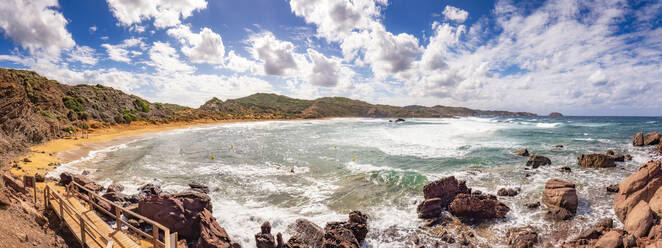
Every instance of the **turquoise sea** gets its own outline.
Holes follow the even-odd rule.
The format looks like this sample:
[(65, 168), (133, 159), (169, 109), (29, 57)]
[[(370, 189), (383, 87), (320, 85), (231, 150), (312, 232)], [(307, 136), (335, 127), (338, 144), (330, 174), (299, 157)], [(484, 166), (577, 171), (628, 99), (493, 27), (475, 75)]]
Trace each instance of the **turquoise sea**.
[[(662, 131), (662, 118), (642, 117), (465, 117), (444, 119), (409, 119), (401, 123), (392, 123), (385, 119), (345, 119), (232, 123), (178, 130), (140, 136), (133, 141), (91, 152), (87, 157), (66, 164), (49, 175), (56, 176), (63, 171), (81, 172), (87, 170), (92, 178), (106, 185), (115, 182), (127, 185), (127, 193), (133, 193), (141, 184), (157, 181), (167, 191), (184, 191), (191, 180), (210, 185), (215, 217), (236, 242), (248, 247), (254, 246), (254, 235), (264, 221), (271, 221), (274, 232), (282, 232), (286, 241), (289, 237), (287, 226), (299, 218), (307, 218), (323, 227), (327, 221), (345, 220), (349, 210), (361, 210), (370, 216), (369, 231), (365, 247), (405, 247), (408, 239), (413, 233), (421, 234), (421, 220), (417, 219), (416, 203), (422, 201), (422, 187), (431, 181), (451, 175), (467, 181), (469, 187), (493, 194), (501, 187), (520, 187), (523, 191), (516, 197), (500, 197), (511, 209), (506, 219), (484, 223), (474, 227), (481, 238), (498, 246), (505, 245), (503, 238), (508, 227), (536, 225), (549, 237), (574, 235), (603, 217), (613, 217), (612, 196), (605, 191), (606, 186), (618, 183), (645, 162), (655, 157), (650, 148), (632, 147), (631, 136), (638, 131)], [(543, 219), (544, 209), (528, 210), (523, 204), (540, 200), (544, 184), (549, 178), (560, 178), (576, 183), (580, 200), (578, 215), (570, 222), (554, 224)], [(577, 157), (583, 153), (605, 153), (608, 149), (632, 155), (634, 160), (606, 169), (585, 169), (577, 166)], [(548, 156), (553, 165), (525, 171), (526, 158), (513, 155), (511, 151), (527, 147), (531, 153)], [(567, 174), (558, 170), (568, 165), (573, 171)]]

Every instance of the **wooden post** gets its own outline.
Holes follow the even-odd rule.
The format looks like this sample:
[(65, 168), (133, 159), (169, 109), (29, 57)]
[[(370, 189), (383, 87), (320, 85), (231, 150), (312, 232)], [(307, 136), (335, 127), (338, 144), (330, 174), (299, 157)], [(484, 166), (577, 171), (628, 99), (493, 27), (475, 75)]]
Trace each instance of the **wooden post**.
[(159, 233), (158, 228), (155, 224), (152, 224), (153, 230), (153, 247), (155, 248), (159, 247), (158, 244), (158, 237)]
[(85, 223), (81, 215), (78, 215), (80, 225), (80, 229), (82, 244), (82, 245), (84, 248), (86, 243), (85, 230)]
[(171, 248), (171, 244), (170, 231), (168, 230), (164, 230), (164, 244), (165, 248)]
[(116, 223), (116, 229), (117, 231), (121, 231), (122, 230), (121, 227), (122, 223), (121, 222), (121, 212), (119, 207), (115, 206), (114, 209), (115, 207)]
[(61, 198), (58, 198), (59, 204), (60, 218), (64, 219), (63, 212), (63, 203)]

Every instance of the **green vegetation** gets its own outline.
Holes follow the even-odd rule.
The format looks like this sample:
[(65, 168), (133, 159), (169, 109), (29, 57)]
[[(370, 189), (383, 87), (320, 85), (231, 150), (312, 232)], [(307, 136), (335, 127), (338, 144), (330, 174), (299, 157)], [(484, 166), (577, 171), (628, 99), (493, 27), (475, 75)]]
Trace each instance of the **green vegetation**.
[(130, 122), (138, 120), (138, 117), (136, 116), (134, 111), (124, 110), (123, 112), (123, 116), (126, 123), (130, 123)]
[(43, 116), (51, 119), (55, 119), (55, 118), (54, 114), (49, 111), (45, 111), (41, 110), (40, 113)]
[(76, 113), (80, 113), (85, 111), (85, 107), (83, 106), (84, 102), (84, 99), (80, 97), (74, 97), (66, 96), (62, 98), (62, 100), (65, 106)]
[(149, 104), (145, 101), (141, 99), (138, 98), (133, 101), (134, 106), (139, 110), (146, 113), (150, 111)]

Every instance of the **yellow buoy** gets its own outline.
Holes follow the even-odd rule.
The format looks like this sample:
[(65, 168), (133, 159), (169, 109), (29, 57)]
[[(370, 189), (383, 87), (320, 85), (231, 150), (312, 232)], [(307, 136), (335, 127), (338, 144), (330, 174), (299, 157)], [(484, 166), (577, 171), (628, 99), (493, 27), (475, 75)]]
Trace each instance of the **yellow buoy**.
[(234, 147), (231, 143), (231, 149), (234, 149)]
[(336, 146), (334, 144), (333, 148), (336, 149)]
[(209, 157), (213, 160), (215, 159), (215, 156), (214, 157), (213, 155)]
[(352, 161), (355, 162), (356, 160), (356, 158), (352, 158)]

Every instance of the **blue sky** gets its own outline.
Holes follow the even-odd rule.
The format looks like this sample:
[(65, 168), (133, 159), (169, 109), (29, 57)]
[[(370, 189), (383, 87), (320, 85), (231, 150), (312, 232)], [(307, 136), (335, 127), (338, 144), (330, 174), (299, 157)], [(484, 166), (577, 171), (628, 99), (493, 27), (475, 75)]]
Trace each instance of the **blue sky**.
[(577, 115), (662, 115), (662, 3), (658, 1), (586, 1), (570, 0), (524, 1), (322, 0), (197, 0), (175, 1), (135, 0), (80, 1), (66, 0), (8, 0), (0, 9), (0, 66), (33, 70), (66, 84), (105, 84), (154, 101), (176, 103), (196, 107), (213, 97), (224, 99), (240, 97), (257, 92), (272, 92), (300, 98), (314, 98), (326, 96), (344, 96), (376, 103), (399, 105), (447, 105), (535, 112), (541, 114), (556, 111)]

